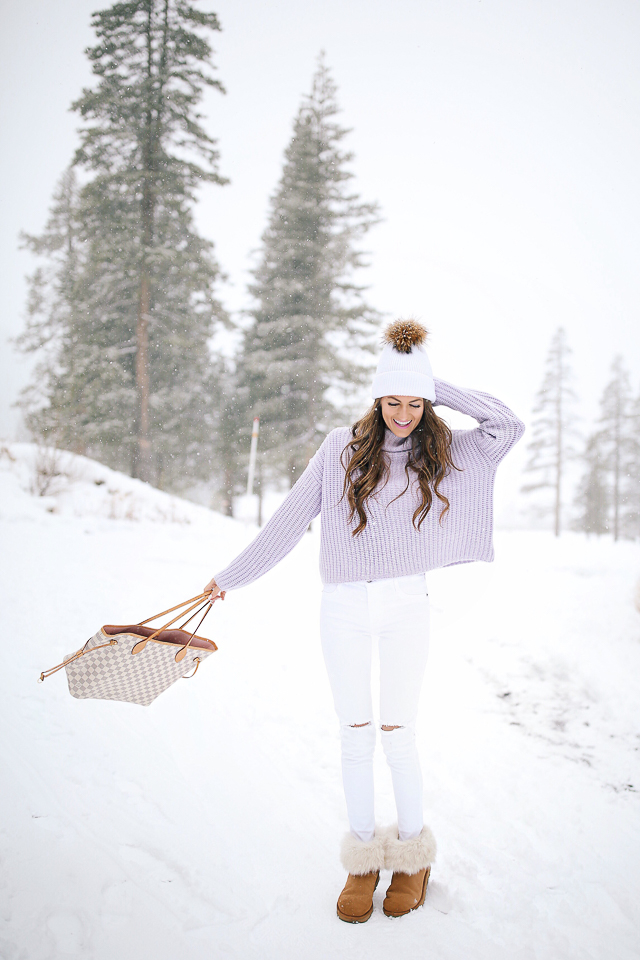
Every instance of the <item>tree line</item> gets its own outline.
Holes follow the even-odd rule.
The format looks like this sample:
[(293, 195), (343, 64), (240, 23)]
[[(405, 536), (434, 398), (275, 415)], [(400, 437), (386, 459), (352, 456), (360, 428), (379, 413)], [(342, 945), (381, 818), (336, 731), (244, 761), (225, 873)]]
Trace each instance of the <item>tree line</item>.
[[(211, 242), (197, 233), (193, 215), (198, 189), (207, 182), (224, 188), (217, 142), (205, 129), (199, 110), (205, 88), (226, 92), (217, 76), (209, 38), (221, 29), (217, 16), (183, 0), (128, 0), (92, 15), (97, 43), (86, 50), (96, 81), (70, 106), (80, 117), (79, 146), (56, 188), (48, 221), (40, 236), (23, 234), (23, 244), (42, 260), (29, 279), (26, 327), (17, 344), (38, 357), (34, 375), (20, 401), (28, 428), (45, 443), (82, 453), (169, 490), (185, 494), (201, 479), (215, 491), (211, 505), (232, 514), (234, 497), (245, 489), (252, 419), (260, 416), (260, 454), (257, 467), (257, 488), (293, 483), (330, 427), (352, 422), (360, 389), (369, 377), (380, 316), (367, 302), (356, 277), (364, 262), (359, 242), (380, 217), (376, 203), (364, 203), (352, 189), (351, 153), (343, 147), (348, 131), (338, 123), (337, 89), (322, 56), (295, 118), (249, 291), (252, 307), (239, 317), (230, 317), (215, 293), (222, 274)], [(612, 533), (615, 538), (640, 536), (640, 397), (634, 398), (622, 357), (615, 358), (596, 425), (585, 439), (579, 434), (566, 334), (561, 327), (553, 338), (533, 412), (524, 493), (548, 493), (541, 509), (551, 514), (556, 536), (565, 525), (594, 534)], [(238, 351), (230, 358), (210, 349), (215, 332), (232, 327), (240, 333)], [(583, 472), (569, 512), (566, 503), (567, 469), (580, 463)]]
[[(610, 377), (600, 398), (598, 418), (586, 435), (578, 428), (577, 397), (572, 385), (573, 375), (570, 360), (571, 351), (564, 328), (560, 327), (555, 333), (547, 356), (543, 381), (536, 397), (525, 471), (533, 477), (520, 488), (525, 493), (544, 490), (551, 494), (550, 500), (540, 505), (541, 511), (552, 514), (555, 535), (559, 536), (565, 523), (571, 529), (598, 535), (610, 533), (615, 540), (640, 537), (640, 392), (634, 396), (628, 371), (621, 355), (615, 356), (611, 364)], [(581, 476), (569, 502), (565, 504), (564, 492), (567, 481), (567, 468), (573, 464), (581, 470)]]
[[(358, 242), (378, 219), (377, 204), (362, 202), (350, 188), (352, 155), (342, 147), (348, 131), (337, 122), (337, 88), (321, 55), (311, 86), (296, 115), (250, 289), (253, 307), (241, 318), (231, 319), (215, 293), (221, 271), (211, 242), (198, 234), (193, 215), (198, 189), (204, 182), (224, 186), (217, 143), (205, 129), (198, 109), (206, 86), (225, 93), (214, 66), (210, 36), (221, 29), (218, 17), (182, 0), (129, 0), (92, 15), (97, 43), (86, 51), (96, 80), (70, 107), (80, 116), (79, 146), (54, 195), (48, 223), (40, 236), (23, 234), (23, 244), (43, 261), (29, 278), (26, 328), (17, 345), (39, 357), (34, 376), (20, 401), (28, 428), (45, 442), (91, 456), (160, 487), (183, 493), (198, 480), (214, 480), (218, 506), (231, 514), (233, 499), (243, 488), (252, 418), (261, 417), (259, 478), (263, 483), (293, 483), (330, 426), (349, 421), (352, 412), (344, 402), (366, 380), (379, 320), (354, 277), (364, 263)], [(238, 327), (241, 343), (232, 359), (211, 351), (210, 342), (218, 329)]]

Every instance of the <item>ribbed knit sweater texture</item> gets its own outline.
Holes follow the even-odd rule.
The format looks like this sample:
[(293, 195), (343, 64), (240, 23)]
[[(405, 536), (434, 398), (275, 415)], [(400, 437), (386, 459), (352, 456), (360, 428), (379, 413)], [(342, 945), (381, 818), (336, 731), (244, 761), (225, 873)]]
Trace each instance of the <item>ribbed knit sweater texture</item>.
[(321, 513), (320, 573), (324, 584), (380, 579), (417, 574), (439, 567), (479, 560), (493, 561), (493, 490), (497, 465), (524, 433), (524, 425), (506, 405), (487, 393), (461, 388), (435, 377), (436, 405), (443, 405), (477, 419), (478, 428), (452, 431), (451, 459), (461, 472), (450, 469), (439, 485), (439, 491), (447, 497), (451, 505), (440, 524), (439, 519), (444, 504), (434, 495), (432, 506), (419, 531), (411, 520), (421, 499), (415, 478), (398, 500), (407, 483), (405, 468), (412, 438), (398, 438), (387, 429), (383, 449), (389, 461), (388, 478), (366, 503), (367, 525), (359, 536), (351, 535), (358, 519), (350, 521), (346, 498), (342, 498), (345, 471), (340, 457), (351, 436), (350, 428), (337, 428), (328, 435), (277, 511), (247, 548), (214, 577), (219, 589), (230, 590), (248, 585), (274, 567), (301, 540), (312, 519)]

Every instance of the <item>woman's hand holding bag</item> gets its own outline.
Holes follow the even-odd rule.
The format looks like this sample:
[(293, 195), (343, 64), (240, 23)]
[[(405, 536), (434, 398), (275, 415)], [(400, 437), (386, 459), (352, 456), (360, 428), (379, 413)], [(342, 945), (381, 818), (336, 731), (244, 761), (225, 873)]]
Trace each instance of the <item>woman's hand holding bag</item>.
[(216, 583), (213, 577), (205, 587), (203, 591), (204, 594), (211, 594), (211, 603), (219, 596), (220, 598), (224, 600), (227, 591), (221, 591)]

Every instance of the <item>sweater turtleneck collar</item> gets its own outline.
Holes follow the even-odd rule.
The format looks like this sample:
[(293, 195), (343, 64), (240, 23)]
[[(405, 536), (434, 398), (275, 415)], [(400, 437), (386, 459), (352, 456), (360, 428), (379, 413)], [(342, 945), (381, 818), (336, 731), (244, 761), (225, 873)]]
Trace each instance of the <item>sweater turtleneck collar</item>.
[(382, 446), (382, 450), (388, 453), (399, 453), (408, 452), (411, 448), (412, 442), (411, 435), (404, 437), (397, 437), (390, 429), (386, 428)]

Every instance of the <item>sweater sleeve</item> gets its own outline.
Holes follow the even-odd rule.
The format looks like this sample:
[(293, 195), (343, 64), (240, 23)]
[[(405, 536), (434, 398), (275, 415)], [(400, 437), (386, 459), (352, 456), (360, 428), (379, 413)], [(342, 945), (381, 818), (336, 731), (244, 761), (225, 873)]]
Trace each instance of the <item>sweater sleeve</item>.
[(320, 512), (324, 461), (327, 440), (326, 438), (283, 502), (254, 540), (230, 564), (213, 577), (221, 590), (231, 590), (248, 585), (276, 566), (293, 548), (301, 540), (311, 521)]
[(443, 405), (475, 418), (480, 426), (466, 432), (481, 452), (496, 466), (524, 434), (525, 425), (504, 403), (487, 393), (459, 387), (438, 378), (434, 378), (436, 397), (434, 405)]

